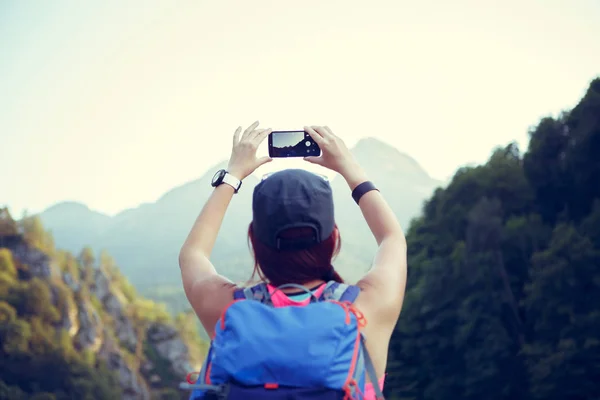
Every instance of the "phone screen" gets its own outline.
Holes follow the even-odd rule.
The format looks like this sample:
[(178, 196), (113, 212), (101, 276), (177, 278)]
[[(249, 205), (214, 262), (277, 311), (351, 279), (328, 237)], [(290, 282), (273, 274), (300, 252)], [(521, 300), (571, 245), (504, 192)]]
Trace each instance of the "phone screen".
[(321, 152), (319, 147), (315, 141), (311, 138), (309, 134), (303, 131), (273, 131), (269, 136), (269, 157), (281, 157), (279, 158), (293, 157), (319, 156)]

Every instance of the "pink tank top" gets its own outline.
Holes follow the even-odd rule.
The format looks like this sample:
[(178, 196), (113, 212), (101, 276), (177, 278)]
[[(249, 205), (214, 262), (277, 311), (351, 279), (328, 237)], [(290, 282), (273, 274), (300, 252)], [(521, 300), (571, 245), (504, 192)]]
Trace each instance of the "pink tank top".
[[(275, 287), (271, 285), (267, 285), (268, 290), (271, 295), (271, 300), (274, 306), (275, 307), (298, 306), (305, 306), (309, 304), (310, 298), (300, 301), (296, 301), (290, 298), (284, 293), (281, 290), (275, 291)], [(368, 383), (365, 385), (364, 400), (376, 400), (376, 395), (372, 383)], [(313, 292), (316, 297), (319, 297), (325, 289), (325, 283)], [(385, 376), (379, 379), (379, 387), (383, 390), (385, 380)]]

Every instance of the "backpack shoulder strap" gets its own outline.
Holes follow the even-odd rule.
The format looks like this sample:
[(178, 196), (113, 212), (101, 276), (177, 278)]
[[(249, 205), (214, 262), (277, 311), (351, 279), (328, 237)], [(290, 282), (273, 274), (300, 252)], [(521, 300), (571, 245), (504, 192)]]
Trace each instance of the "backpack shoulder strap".
[[(342, 302), (347, 301), (353, 304), (360, 292), (360, 287), (353, 285), (343, 284), (333, 281), (327, 283), (325, 288), (318, 301), (330, 300), (334, 300)], [(234, 291), (234, 300), (239, 300), (244, 299), (258, 301), (269, 306), (271, 303), (267, 287), (267, 284), (263, 282), (253, 286), (244, 288), (241, 288)]]
[(267, 287), (267, 284), (263, 282), (253, 286), (249, 287), (242, 288), (235, 290), (233, 296), (235, 300), (239, 300), (243, 299), (259, 301), (260, 302), (268, 305), (271, 303), (270, 298)]
[(373, 362), (367, 350), (364, 336), (361, 332), (362, 359), (363, 363), (356, 367), (354, 379), (358, 379), (359, 378), (363, 368), (372, 384), (377, 400), (384, 400), (385, 398), (382, 392), (376, 372), (374, 366)]
[[(354, 378), (358, 380), (362, 373), (366, 373), (372, 383), (376, 395), (376, 399), (381, 400), (385, 399), (379, 384), (372, 360), (366, 348), (364, 334), (360, 334), (362, 351), (360, 356), (361, 362), (357, 364), (354, 374)], [(342, 302), (345, 301), (352, 303), (356, 300), (361, 291), (359, 287), (355, 285), (342, 284), (334, 281), (329, 281), (322, 295), (320, 300), (334, 300)]]
[(334, 300), (342, 302), (347, 301), (353, 304), (360, 292), (360, 287), (353, 285), (343, 284), (333, 281), (329, 281), (327, 284), (321, 296), (320, 300)]

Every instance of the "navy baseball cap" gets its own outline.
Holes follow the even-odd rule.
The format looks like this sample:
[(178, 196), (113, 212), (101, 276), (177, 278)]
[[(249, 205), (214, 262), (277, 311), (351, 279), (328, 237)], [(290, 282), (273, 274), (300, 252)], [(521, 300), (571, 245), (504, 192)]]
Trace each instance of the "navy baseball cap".
[[(285, 169), (271, 174), (254, 188), (252, 209), (253, 213), (252, 231), (257, 240), (269, 247), (281, 250), (300, 250), (321, 242), (325, 240), (331, 235), (335, 228), (333, 199), (331, 186), (326, 178), (302, 169)], [(301, 227), (310, 228), (314, 231), (312, 236), (292, 239), (279, 237), (281, 233), (288, 229)]]

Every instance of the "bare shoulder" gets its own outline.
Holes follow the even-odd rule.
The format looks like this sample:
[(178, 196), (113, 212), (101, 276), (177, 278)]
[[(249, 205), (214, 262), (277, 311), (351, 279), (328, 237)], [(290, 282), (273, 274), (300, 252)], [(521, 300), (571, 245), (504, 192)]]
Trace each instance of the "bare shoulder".
[(356, 302), (357, 307), (361, 310), (369, 322), (369, 325), (376, 326), (378, 330), (392, 331), (400, 315), (404, 296), (404, 287), (393, 288), (389, 288), (390, 282), (379, 281), (377, 274), (368, 274), (356, 284), (361, 290)]
[(188, 300), (206, 331), (212, 337), (215, 326), (223, 311), (233, 300), (234, 291), (240, 287), (221, 275), (213, 275), (204, 279), (195, 282), (187, 294)]

